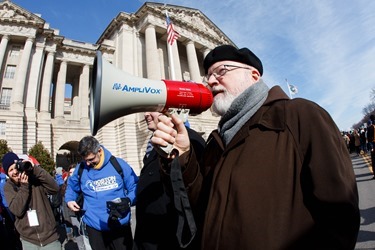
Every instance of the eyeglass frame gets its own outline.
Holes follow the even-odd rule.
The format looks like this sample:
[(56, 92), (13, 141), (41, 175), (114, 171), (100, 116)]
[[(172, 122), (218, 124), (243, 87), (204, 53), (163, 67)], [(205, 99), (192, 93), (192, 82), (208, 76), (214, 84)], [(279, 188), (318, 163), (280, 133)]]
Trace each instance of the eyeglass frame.
[(99, 151), (95, 153), (92, 153), (96, 155), (90, 159), (84, 159), (85, 162), (88, 163), (92, 164), (94, 160), (96, 160), (98, 155)]
[[(208, 82), (212, 75), (213, 76), (214, 76), (216, 80), (220, 80), (217, 78), (223, 77), (227, 72), (232, 71), (239, 68), (251, 70), (251, 68), (242, 66), (226, 64), (223, 64), (216, 67), (211, 74), (208, 74), (204, 76), (203, 82), (208, 83)], [(218, 72), (223, 71), (223, 73), (216, 73), (215, 70), (223, 66), (223, 68)], [(231, 67), (234, 69), (229, 69), (226, 67)]]

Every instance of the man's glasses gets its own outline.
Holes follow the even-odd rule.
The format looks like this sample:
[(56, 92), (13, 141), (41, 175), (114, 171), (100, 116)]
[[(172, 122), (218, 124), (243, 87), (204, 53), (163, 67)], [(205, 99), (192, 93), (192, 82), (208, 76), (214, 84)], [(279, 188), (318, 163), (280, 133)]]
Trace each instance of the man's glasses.
[(85, 159), (86, 163), (93, 163), (93, 162), (96, 158), (98, 153), (96, 153), (94, 157), (87, 159)]
[(224, 64), (217, 67), (213, 70), (211, 74), (207, 74), (204, 78), (203, 81), (207, 84), (211, 76), (214, 76), (218, 81), (219, 79), (219, 78), (224, 76), (227, 72), (232, 71), (236, 69), (242, 68), (243, 69), (248, 69), (250, 70), (251, 68), (239, 66), (233, 65), (228, 65)]

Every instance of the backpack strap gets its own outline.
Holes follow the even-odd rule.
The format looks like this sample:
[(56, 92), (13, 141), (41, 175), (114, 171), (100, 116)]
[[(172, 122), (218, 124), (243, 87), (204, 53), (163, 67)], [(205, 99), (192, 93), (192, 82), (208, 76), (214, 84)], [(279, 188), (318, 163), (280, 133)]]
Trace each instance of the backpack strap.
[(81, 183), (81, 179), (82, 173), (84, 169), (84, 162), (81, 162), (79, 166), (78, 175), (79, 187)]
[(123, 171), (122, 169), (116, 158), (117, 157), (115, 157), (112, 155), (111, 154), (110, 161), (111, 163), (119, 174), (121, 175), (123, 181), (124, 177)]

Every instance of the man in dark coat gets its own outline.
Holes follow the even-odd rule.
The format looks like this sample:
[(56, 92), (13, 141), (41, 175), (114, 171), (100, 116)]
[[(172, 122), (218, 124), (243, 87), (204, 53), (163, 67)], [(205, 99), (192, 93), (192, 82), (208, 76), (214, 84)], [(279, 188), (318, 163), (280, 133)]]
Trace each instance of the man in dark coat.
[(371, 164), (372, 162), (373, 175), (374, 175), (373, 179), (375, 179), (375, 116), (371, 114), (370, 119), (367, 124), (368, 124), (367, 131), (367, 138), (370, 150)]
[(350, 157), (345, 144), (335, 123), (327, 112), (315, 103), (299, 98), (291, 99), (277, 86), (270, 88), (262, 81), (263, 67), (260, 59), (247, 48), (239, 49), (229, 45), (223, 45), (214, 49), (205, 57), (204, 65), (206, 80), (214, 95), (213, 111), (222, 117), (217, 128), (208, 138), (203, 157), (200, 161), (186, 137), (186, 130), (181, 120), (174, 115), (171, 119), (164, 116), (159, 117), (160, 124), (152, 139), (153, 145), (164, 145), (170, 142), (179, 154), (171, 154), (163, 160), (163, 170), (167, 176), (169, 173), (168, 159), (177, 159), (182, 169), (185, 185), (188, 189), (190, 202), (195, 212), (195, 219), (200, 229), (201, 249), (350, 249), (354, 249), (359, 229), (360, 219), (356, 181)]
[[(160, 163), (157, 152), (149, 142), (143, 161), (144, 165), (141, 171), (137, 188), (136, 221), (135, 237), (134, 241), (135, 249), (150, 250), (167, 250), (172, 249), (176, 250), (181, 249), (176, 235), (178, 218), (172, 195), (167, 193), (162, 181), (160, 173)], [(187, 127), (187, 130), (192, 146), (198, 154), (202, 154), (204, 147), (204, 140), (197, 132)], [(158, 117), (161, 113), (157, 112), (146, 112), (144, 116), (149, 130), (156, 131), (156, 124)]]

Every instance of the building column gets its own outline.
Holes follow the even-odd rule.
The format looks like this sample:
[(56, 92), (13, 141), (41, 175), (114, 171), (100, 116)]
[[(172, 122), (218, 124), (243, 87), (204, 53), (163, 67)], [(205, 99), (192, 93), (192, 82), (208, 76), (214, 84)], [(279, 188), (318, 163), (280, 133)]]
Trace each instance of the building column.
[(67, 67), (67, 63), (66, 61), (62, 61), (60, 65), (60, 67), (57, 78), (55, 95), (54, 104), (54, 114), (55, 118), (63, 118), (64, 116), (64, 108), (65, 88), (66, 81)]
[(142, 42), (141, 43), (140, 35), (141, 34), (137, 33), (137, 46), (136, 57), (139, 58), (135, 61), (137, 61), (137, 65), (138, 71), (136, 75), (137, 76), (142, 77), (146, 77), (145, 73), (145, 70), (143, 66), (143, 49), (140, 49), (144, 46)]
[(160, 66), (159, 59), (159, 55), (157, 49), (157, 44), (156, 33), (154, 25), (148, 25), (145, 31), (146, 57), (147, 76), (149, 79), (160, 80), (161, 78)]
[(17, 75), (16, 79), (14, 95), (12, 97), (12, 104), (15, 104), (14, 108), (18, 110), (22, 110), (23, 108), (23, 100), (25, 87), (26, 77), (27, 75), (30, 58), (33, 43), (34, 39), (29, 37), (26, 41), (22, 54), (22, 57), (19, 66), (16, 73)]
[(50, 95), (53, 72), (54, 60), (55, 52), (51, 51), (48, 51), (47, 57), (44, 69), (43, 82), (42, 80), (41, 91), (40, 102), (40, 106), (39, 110), (42, 116), (45, 116), (42, 118), (47, 118), (47, 119), (51, 118), (50, 113)]
[(180, 59), (179, 54), (177, 42), (177, 39), (173, 44), (172, 46), (173, 62), (175, 69), (174, 69), (176, 80), (183, 80), (182, 75)]
[(80, 98), (79, 94), (80, 88), (80, 80), (76, 77), (75, 76), (71, 83), (72, 84), (71, 111), (70, 119), (72, 120), (76, 120), (77, 121), (81, 119), (79, 119), (80, 113), (80, 108), (79, 110), (80, 104)]
[(0, 68), (2, 68), (2, 66), (6, 50), (10, 37), (9, 39), (9, 35), (3, 35), (1, 40), (0, 47)]
[(132, 74), (135, 76), (139, 76), (139, 70), (138, 65), (139, 63), (138, 50), (139, 52), (138, 47), (139, 34), (136, 29), (137, 28), (133, 27), (133, 42), (132, 40), (133, 46), (133, 70)]
[(42, 45), (37, 45), (36, 48), (35, 52), (32, 59), (28, 84), (26, 95), (26, 97), (25, 108), (33, 111), (34, 112), (36, 111), (37, 101), (38, 86), (40, 78), (39, 72), (40, 73), (42, 69), (42, 62), (44, 51), (44, 46)]
[(85, 64), (82, 69), (82, 72), (80, 76), (79, 87), (79, 91), (80, 107), (81, 115), (80, 113), (81, 120), (88, 119), (88, 115), (89, 109), (88, 111), (89, 105), (89, 69), (90, 71), (89, 65)]
[(190, 40), (186, 43), (187, 57), (191, 80), (195, 82), (201, 82), (202, 79), (201, 78), (198, 61), (195, 47), (194, 42)]

